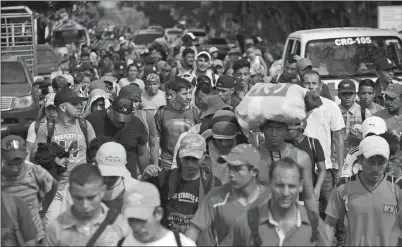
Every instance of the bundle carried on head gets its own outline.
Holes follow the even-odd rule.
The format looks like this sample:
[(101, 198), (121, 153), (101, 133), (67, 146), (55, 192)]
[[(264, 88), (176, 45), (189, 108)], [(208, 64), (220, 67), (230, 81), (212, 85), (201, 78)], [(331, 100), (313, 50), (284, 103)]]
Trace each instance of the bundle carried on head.
[(298, 85), (285, 83), (281, 84), (259, 83), (253, 86), (235, 110), (236, 116), (240, 125), (244, 129), (249, 130), (257, 128), (269, 120), (292, 124), (299, 122), (305, 119), (309, 111), (322, 105), (322, 101), (318, 95), (303, 88)]

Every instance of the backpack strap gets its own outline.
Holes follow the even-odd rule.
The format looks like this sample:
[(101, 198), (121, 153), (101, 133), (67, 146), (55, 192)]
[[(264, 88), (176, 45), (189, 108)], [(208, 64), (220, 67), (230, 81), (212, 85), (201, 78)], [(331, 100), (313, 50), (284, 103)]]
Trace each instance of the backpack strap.
[(34, 127), (35, 133), (37, 134), (41, 123), (40, 120), (35, 120)]
[(1, 192), (2, 202), (2, 206), (3, 204), (5, 210), (8, 215), (15, 230), (16, 239), (19, 246), (23, 246), (25, 243), (25, 241), (20, 230), (20, 228), (18, 222), (18, 215), (17, 208), (13, 205), (15, 205), (15, 200), (13, 196), (5, 192)]
[(48, 119), (47, 124), (47, 144), (51, 144), (51, 141), (54, 134), (55, 126), (55, 119)]
[(182, 247), (181, 238), (180, 237), (180, 233), (175, 231), (173, 231), (177, 245), (178, 247)]
[(248, 225), (251, 231), (252, 237), (254, 241), (255, 246), (260, 246), (262, 245), (262, 241), (261, 237), (259, 233), (259, 208), (257, 207), (253, 207), (247, 211)]
[(107, 226), (113, 224), (118, 216), (118, 214), (114, 212), (115, 211), (109, 209), (107, 214), (104, 220), (96, 231), (91, 237), (86, 245), (86, 247), (94, 246), (95, 243), (98, 239), (102, 233), (103, 233)]
[(117, 247), (121, 247), (125, 239), (125, 237), (121, 239), (120, 239), (117, 244)]

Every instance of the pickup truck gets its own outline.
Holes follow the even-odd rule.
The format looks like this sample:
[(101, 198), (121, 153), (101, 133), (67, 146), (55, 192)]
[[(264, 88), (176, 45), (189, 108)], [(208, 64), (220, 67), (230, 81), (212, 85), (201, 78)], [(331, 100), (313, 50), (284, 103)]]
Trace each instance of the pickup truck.
[(337, 94), (337, 87), (340, 81), (344, 78), (349, 78), (355, 81), (356, 85), (360, 79), (371, 79), (375, 81), (378, 78), (374, 64), (376, 60), (382, 57), (387, 57), (392, 60), (397, 67), (394, 71), (396, 77), (402, 77), (402, 40), (396, 31), (384, 29), (352, 27), (346, 28), (327, 28), (296, 31), (288, 36), (283, 53), (282, 60), (282, 68), (285, 64), (285, 58), (292, 53), (310, 59), (313, 65), (320, 74), (323, 82), (327, 84), (333, 97), (335, 98), (337, 103), (340, 103)]
[(37, 74), (37, 43), (36, 20), (33, 13), (28, 7), (22, 6), (14, 6), (12, 7), (1, 7), (1, 82), (1, 123), (2, 129), (6, 126), (12, 134), (17, 134), (25, 135), (31, 123), (37, 118), (39, 111), (39, 106), (37, 90), (39, 81), (38, 79), (36, 84), (33, 79)]
[(35, 86), (29, 73), (26, 65), (24, 62), (16, 60), (14, 61), (10, 60), (1, 61), (1, 126), (6, 125), (12, 134), (25, 134), (27, 131), (31, 123), (37, 118), (39, 111), (39, 104)]

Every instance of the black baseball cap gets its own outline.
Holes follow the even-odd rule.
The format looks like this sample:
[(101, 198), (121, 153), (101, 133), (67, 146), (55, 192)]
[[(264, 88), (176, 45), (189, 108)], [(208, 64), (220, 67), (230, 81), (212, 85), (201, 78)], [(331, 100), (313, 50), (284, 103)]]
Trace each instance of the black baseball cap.
[(218, 79), (216, 85), (217, 87), (226, 88), (234, 88), (235, 86), (235, 81), (234, 77), (226, 75), (221, 75)]
[(348, 79), (343, 79), (338, 85), (338, 92), (349, 92), (356, 93), (356, 86), (354, 82), (352, 80)]
[(112, 105), (110, 109), (110, 118), (115, 121), (120, 122), (124, 122), (126, 123), (130, 121), (133, 110), (133, 101), (130, 99), (126, 97), (119, 96), (114, 99), (114, 100)]
[(1, 154), (2, 158), (6, 161), (10, 161), (14, 159), (25, 159), (26, 155), (26, 152), (25, 141), (22, 137), (15, 135), (8, 135), (1, 140)]
[(376, 69), (378, 70), (382, 70), (395, 69), (396, 67), (396, 66), (389, 58), (385, 57), (378, 59), (375, 63)]
[(115, 70), (125, 70), (126, 68), (126, 63), (122, 61), (118, 61), (114, 63), (114, 66)]
[(64, 88), (59, 91), (56, 94), (54, 101), (54, 103), (56, 107), (64, 103), (68, 102), (73, 104), (77, 104), (82, 102), (86, 100), (86, 99), (87, 98), (78, 96), (78, 94), (72, 89), (68, 88)]

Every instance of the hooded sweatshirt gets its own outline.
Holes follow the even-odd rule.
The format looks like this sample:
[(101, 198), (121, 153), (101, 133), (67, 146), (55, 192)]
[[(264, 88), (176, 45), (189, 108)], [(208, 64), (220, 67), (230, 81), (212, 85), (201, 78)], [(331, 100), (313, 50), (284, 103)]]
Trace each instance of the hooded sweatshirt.
[(86, 104), (84, 108), (83, 116), (84, 118), (89, 115), (91, 114), (91, 107), (92, 105), (97, 99), (102, 98), (104, 99), (105, 103), (105, 109), (107, 109), (110, 107), (110, 103), (108, 94), (103, 90), (99, 89), (96, 89), (92, 90), (89, 96)]

